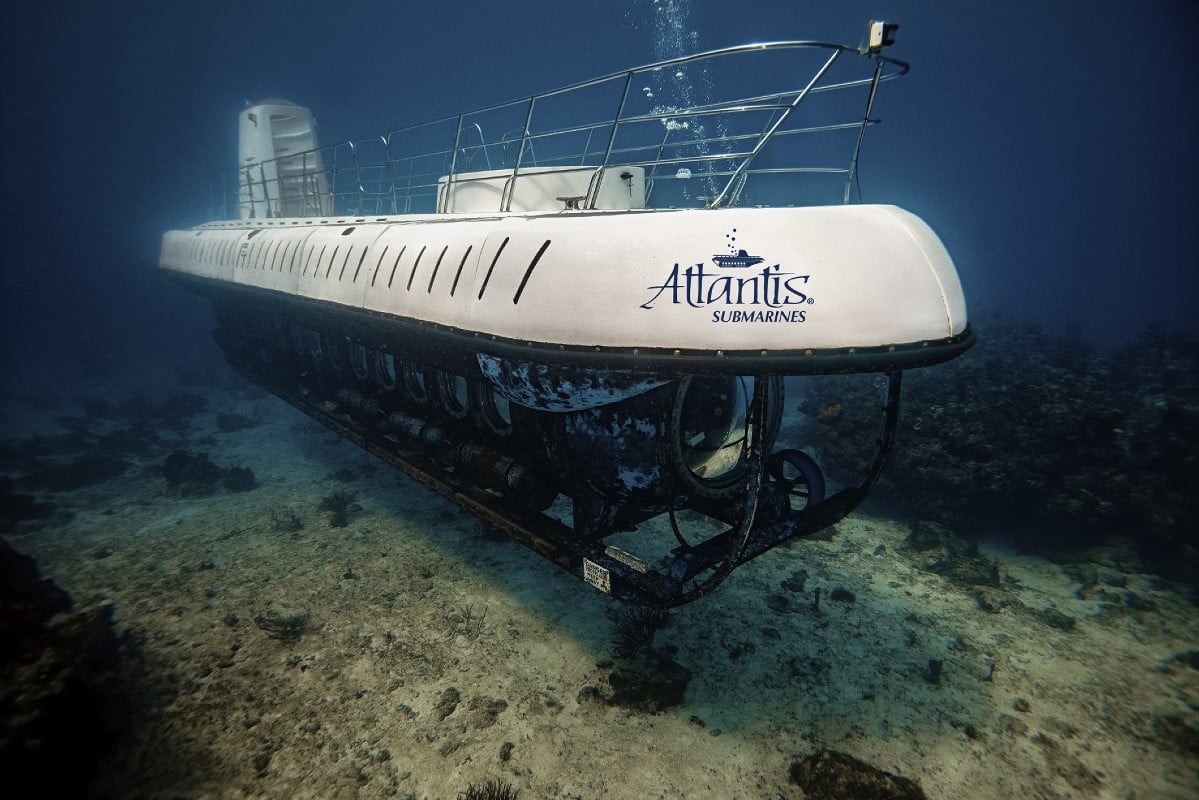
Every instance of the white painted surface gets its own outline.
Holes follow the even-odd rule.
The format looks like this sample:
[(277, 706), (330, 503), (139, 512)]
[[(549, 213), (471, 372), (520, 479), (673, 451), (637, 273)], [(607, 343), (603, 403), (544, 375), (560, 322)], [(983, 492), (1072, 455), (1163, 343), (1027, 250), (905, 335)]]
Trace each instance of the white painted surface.
[[(954, 265), (935, 233), (917, 217), (892, 205), (788, 208), (512, 214), (483, 217), (427, 216), (261, 223), (219, 223), (164, 235), (161, 264), (166, 269), (435, 323), (502, 338), (563, 345), (765, 351), (887, 346), (942, 339), (964, 332), (967, 321), (964, 297)], [(720, 267), (712, 258), (742, 250), (763, 260), (750, 268)], [(530, 273), (529, 265), (547, 240), (549, 244)], [(753, 314), (754, 321), (728, 322), (739, 314)], [(684, 273), (691, 269), (690, 294)]]

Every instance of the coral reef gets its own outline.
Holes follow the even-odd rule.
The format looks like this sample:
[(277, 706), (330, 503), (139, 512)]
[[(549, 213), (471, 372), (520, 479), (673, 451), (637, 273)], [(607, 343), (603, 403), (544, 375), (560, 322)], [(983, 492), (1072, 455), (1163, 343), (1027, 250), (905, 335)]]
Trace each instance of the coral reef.
[(672, 646), (653, 647), (653, 641), (658, 630), (670, 624), (672, 617), (666, 610), (641, 607), (633, 607), (616, 613), (613, 634), (613, 654), (617, 661), (608, 677), (611, 693), (605, 700), (609, 704), (655, 714), (682, 704), (692, 673), (673, 659), (677, 649)]
[(490, 779), (480, 786), (471, 783), (466, 790), (458, 795), (459, 800), (516, 800), (519, 794), (519, 790), (513, 788), (509, 783), (493, 779)]
[(34, 496), (14, 491), (12, 479), (0, 475), (0, 533), (12, 532), (21, 522), (43, 520), (52, 514), (55, 509), (54, 503), (39, 502)]
[[(979, 342), (970, 352), (944, 365), (905, 372), (903, 410), (891, 460), (875, 490), (875, 497), (917, 517), (965, 527), (998, 524), (1008, 527), (1030, 522), (1088, 535), (1130, 527), (1137, 530), (1137, 545), (1155, 560), (1155, 567), (1182, 574), (1199, 559), (1188, 535), (1199, 515), (1199, 461), (1192, 444), (1199, 439), (1199, 342), (1154, 327), (1106, 354), (1075, 338), (1052, 336), (1032, 325), (985, 317), (977, 325)], [(835, 474), (859, 474), (870, 454), (878, 424), (879, 377), (839, 376), (812, 382), (800, 405), (818, 431), (823, 467)]]
[(616, 618), (612, 638), (612, 652), (614, 657), (621, 661), (627, 661), (635, 657), (643, 648), (652, 647), (654, 638), (658, 630), (669, 625), (672, 620), (670, 613), (663, 609), (644, 607), (634, 607), (620, 611)]
[(192, 453), (182, 450), (175, 450), (165, 459), (161, 470), (169, 491), (177, 496), (184, 497), (206, 496), (212, 494), (219, 484), (233, 492), (249, 491), (256, 487), (256, 481), (250, 468), (235, 466), (223, 469), (212, 462), (206, 453)]
[(941, 574), (960, 586), (967, 587), (983, 586), (997, 588), (1001, 586), (1001, 575), (997, 562), (981, 555), (977, 543), (954, 536), (945, 525), (935, 522), (924, 520), (916, 522), (904, 543), (904, 548), (916, 557), (916, 563), (924, 570)]
[(69, 491), (105, 482), (121, 475), (132, 465), (120, 457), (97, 451), (83, 453), (70, 461), (54, 463), (43, 462), (32, 467), (23, 482), (27, 484), (54, 492)]
[(304, 528), (304, 520), (288, 508), (280, 510), (270, 510), (269, 514), (271, 521), (271, 529), (278, 533), (287, 533), (295, 535)]
[(926, 796), (918, 784), (911, 779), (889, 773), (838, 751), (822, 750), (811, 755), (798, 759), (791, 764), (789, 774), (791, 781), (802, 788), (808, 800), (925, 800)]
[(346, 490), (337, 490), (323, 497), (318, 506), (318, 510), (327, 512), (329, 525), (334, 528), (346, 527), (348, 523), (348, 513), (356, 496), (354, 492)]
[(110, 402), (102, 398), (89, 398), (84, 401), (84, 409), (88, 418), (94, 418), (131, 421), (148, 421), (159, 422), (175, 429), (183, 428), (191, 418), (205, 411), (209, 401), (201, 395), (188, 392), (174, 392), (158, 400), (152, 399), (140, 393), (135, 393), (118, 402)]
[(308, 610), (283, 611), (275, 609), (270, 609), (264, 614), (256, 616), (254, 620), (256, 625), (270, 637), (285, 642), (294, 642), (299, 641), (310, 626), (311, 614)]
[(219, 412), (216, 416), (217, 429), (223, 433), (228, 433), (255, 428), (263, 424), (263, 421), (257, 417), (247, 417), (241, 414), (234, 412)]
[(129, 724), (130, 705), (119, 676), (119, 645), (112, 629), (112, 610), (107, 606), (74, 612), (70, 596), (50, 581), (40, 577), (35, 563), (0, 539), (0, 770), (9, 796), (84, 797), (109, 751)]

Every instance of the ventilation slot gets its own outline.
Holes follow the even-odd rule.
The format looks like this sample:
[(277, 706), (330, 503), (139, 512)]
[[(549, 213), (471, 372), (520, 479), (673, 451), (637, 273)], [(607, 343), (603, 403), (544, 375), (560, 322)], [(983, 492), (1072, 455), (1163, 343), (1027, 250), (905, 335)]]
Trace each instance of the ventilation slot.
[[(339, 277), (338, 278), (339, 282), (343, 279), (345, 271), (350, 260), (354, 246), (352, 245), (347, 252), (339, 273)], [(365, 257), (366, 251), (365, 247), (362, 256)]]
[(448, 250), (448, 245), (445, 245), (436, 262), (429, 281), (427, 289), (427, 293), (430, 295), (441, 263)]
[(490, 278), (499, 258), (509, 241), (509, 237), (505, 237), (492, 260), (478, 294), (478, 299), (482, 299), (488, 285)]
[(284, 242), (281, 240), (277, 240), (274, 244), (272, 251), (269, 256), (269, 262), (268, 269), (274, 271), (277, 267), (277, 260), (283, 249)]
[(387, 288), (390, 289), (394, 280), (395, 274), (398, 267), (398, 264), (403, 255), (406, 250), (406, 245), (405, 245), (395, 259), (387, 285)]
[[(309, 249), (308, 255), (305, 261), (302, 272), (302, 276), (306, 275), (308, 265), (311, 263), (313, 254), (317, 252), (314, 244)], [(325, 248), (323, 245), (317, 258), (318, 267), (321, 257), (322, 259)], [(314, 269), (314, 275), (317, 273)]]
[(546, 240), (537, 252), (529, 264), (513, 297), (513, 304), (518, 304), (528, 281), (539, 261), (550, 245), (550, 240)]
[(384, 258), (390, 246), (386, 244), (378, 259), (373, 272), (370, 285), (373, 287)]
[(465, 263), (469, 256), (473, 248), (473, 245), (468, 245), (467, 249), (463, 256), (456, 273), (451, 289), (451, 297), (455, 294)]
[(423, 255), (427, 248), (427, 244), (421, 248), (410, 272), (410, 275), (406, 287), (406, 291), (410, 291), (420, 262)]
[(369, 248), (364, 248), (364, 249), (358, 263), (354, 274), (352, 279), (352, 283), (356, 283), (359, 274), (363, 263), (368, 252)]

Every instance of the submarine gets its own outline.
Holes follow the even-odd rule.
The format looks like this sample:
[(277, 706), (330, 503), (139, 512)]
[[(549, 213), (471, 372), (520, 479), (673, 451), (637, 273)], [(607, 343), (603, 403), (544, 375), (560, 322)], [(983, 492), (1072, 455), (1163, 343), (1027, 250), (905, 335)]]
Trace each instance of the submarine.
[[(872, 20), (861, 46), (780, 40), (711, 50), (658, 62), (359, 140), (320, 145), (312, 111), (287, 100), (266, 99), (239, 112), (238, 164), (211, 222), (164, 233), (159, 266), (169, 277), (211, 301), (217, 326), (212, 336), (233, 369), (563, 569), (624, 603), (670, 608), (706, 596), (749, 559), (840, 521), (865, 498), (883, 470), (898, 424), (902, 372), (952, 360), (974, 343), (959, 276), (945, 247), (927, 223), (901, 207), (861, 202), (859, 159), (881, 87), (908, 72), (909, 65), (885, 54), (897, 25)], [(791, 378), (877, 372), (883, 378), (873, 456), (845, 486), (827, 480), (814, 449), (778, 441)]]

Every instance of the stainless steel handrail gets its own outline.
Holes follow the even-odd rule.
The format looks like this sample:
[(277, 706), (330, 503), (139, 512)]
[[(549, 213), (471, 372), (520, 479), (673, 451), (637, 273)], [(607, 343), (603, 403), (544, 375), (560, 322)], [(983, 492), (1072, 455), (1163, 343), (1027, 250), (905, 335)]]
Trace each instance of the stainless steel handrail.
[[(479, 149), (488, 170), (494, 173), (492, 148), (516, 147), (514, 163), (509, 164), (498, 211), (511, 210), (517, 179), (543, 173), (552, 164), (574, 164), (595, 169), (581, 208), (596, 208), (604, 170), (617, 166), (646, 168), (647, 198), (657, 178), (683, 177), (662, 172), (665, 168), (689, 165), (701, 170), (690, 174), (707, 180), (724, 179), (721, 187), (704, 200), (709, 207), (736, 203), (751, 175), (846, 175), (840, 202), (849, 201), (866, 129), (878, 122), (871, 117), (879, 84), (905, 75), (910, 67), (903, 61), (842, 45), (798, 40), (765, 42), (716, 49), (659, 61), (456, 115), (394, 129), (383, 136), (345, 142), (281, 157), (270, 162), (246, 165), (239, 171), (239, 202), (278, 215), (287, 210), (318, 214), (329, 209), (365, 211), (369, 203), (374, 213), (405, 213), (424, 203), (430, 211), (448, 211), (451, 185), (465, 179)], [(635, 79), (686, 66), (754, 53), (826, 49), (828, 55), (802, 87), (700, 103), (681, 108), (629, 112)], [(756, 164), (771, 143), (799, 136), (857, 130), (847, 167), (800, 163)], [(607, 84), (620, 96), (612, 117), (538, 128), (538, 110), (554, 100)], [(864, 114), (858, 119), (826, 121), (794, 127), (797, 110), (813, 95), (868, 88)], [(481, 121), (499, 112), (523, 116), (518, 137), (487, 142)], [(864, 57), (873, 68), (870, 76), (822, 82), (842, 56)], [(374, 164), (359, 157), (362, 144), (382, 143), (382, 161)], [(313, 164), (323, 164), (328, 176), (327, 196), (307, 170)], [(736, 119), (752, 120), (758, 114), (758, 130), (724, 130)], [(285, 167), (303, 164), (306, 176), (285, 185)], [(667, 129), (662, 137), (644, 138), (658, 124)], [(283, 195), (298, 188), (302, 195), (294, 205)], [(464, 145), (466, 133), (473, 128), (479, 144)]]

